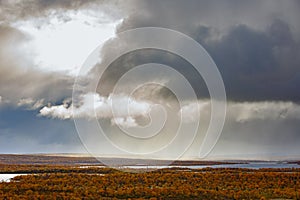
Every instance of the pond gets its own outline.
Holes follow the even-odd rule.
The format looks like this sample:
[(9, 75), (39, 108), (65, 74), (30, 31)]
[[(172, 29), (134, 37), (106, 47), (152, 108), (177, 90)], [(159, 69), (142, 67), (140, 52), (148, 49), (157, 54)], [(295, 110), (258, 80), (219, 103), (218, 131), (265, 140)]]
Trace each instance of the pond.
[(0, 174), (0, 182), (10, 182), (11, 179), (17, 176), (22, 175), (28, 175), (26, 174)]

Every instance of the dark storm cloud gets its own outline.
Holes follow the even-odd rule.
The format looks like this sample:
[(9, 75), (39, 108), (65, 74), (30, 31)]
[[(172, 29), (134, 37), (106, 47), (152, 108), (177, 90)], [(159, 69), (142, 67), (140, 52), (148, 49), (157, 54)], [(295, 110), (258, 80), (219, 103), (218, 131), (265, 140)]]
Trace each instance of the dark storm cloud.
[(226, 0), (222, 1), (216, 0), (207, 1), (201, 0), (189, 0), (185, 1), (177, 0), (167, 0), (161, 1), (157, 0), (151, 1), (146, 1), (139, 0), (135, 1), (131, 1), (127, 8), (129, 14), (122, 24), (119, 28), (119, 31), (125, 30), (129, 28), (133, 28), (147, 26), (159, 26), (174, 29), (182, 32), (188, 34), (196, 27), (201, 24), (220, 29), (221, 31), (225, 31), (233, 25), (240, 24), (245, 24), (256, 29), (264, 29), (275, 17), (289, 22), (293, 27), (293, 31), (300, 33), (300, 26), (298, 22), (300, 5), (299, 1), (295, 0), (279, 1), (281, 0), (267, 0), (263, 1), (257, 0), (250, 1), (244, 0)]
[[(122, 56), (113, 62), (104, 73), (99, 82), (98, 92), (102, 94), (107, 95), (112, 91), (114, 86), (117, 82), (122, 76), (124, 74), (136, 66), (142, 65), (148, 63), (158, 63), (170, 66), (188, 79), (194, 90), (198, 92), (199, 97), (208, 97), (208, 92), (205, 83), (199, 73), (192, 66), (189, 62), (184, 59), (173, 54), (165, 51), (152, 49), (144, 49), (128, 53)], [(157, 86), (155, 91), (148, 89), (142, 94), (136, 93), (136, 97), (140, 97), (144, 95), (145, 98), (156, 98), (161, 97), (166, 100), (170, 97), (170, 98), (174, 98), (174, 94), (166, 88)], [(151, 75), (152, 74), (140, 74), (140, 77), (136, 77), (135, 80), (130, 80), (129, 85), (137, 81), (145, 80), (146, 76), (153, 80), (154, 80), (161, 75), (157, 71)], [(171, 77), (165, 77), (167, 82), (174, 81)], [(102, 67), (101, 65), (96, 67)], [(125, 84), (124, 87), (128, 87)], [(147, 96), (147, 91), (149, 92)]]
[(288, 24), (280, 20), (274, 20), (272, 24), (263, 32), (254, 30), (245, 25), (238, 25), (234, 27), (225, 35), (219, 40), (207, 42), (201, 38), (202, 42), (215, 61), (223, 77), (228, 97), (232, 100), (246, 100), (250, 101), (271, 100), (285, 100), (300, 101), (300, 93), (295, 89), (294, 84), (300, 85), (299, 73), (300, 71), (300, 43), (296, 41), (293, 37)]
[[(205, 47), (216, 63), (223, 77), (227, 93), (229, 99), (237, 101), (288, 100), (300, 102), (300, 94), (295, 88), (295, 84), (300, 84), (299, 74), (300, 68), (300, 27), (297, 21), (300, 17), (300, 7), (299, 1), (243, 1), (228, 0), (224, 1), (189, 1), (185, 2), (179, 1), (138, 1), (129, 5), (138, 9), (128, 9), (130, 14), (119, 27), (118, 32), (134, 28), (150, 26), (156, 26), (169, 28), (180, 31), (192, 37)], [(190, 65), (179, 58), (156, 51), (143, 50), (124, 56), (115, 62), (107, 71), (104, 79), (108, 80), (105, 87), (113, 87), (108, 84), (119, 78), (128, 70), (142, 63), (153, 62), (166, 64), (182, 72), (191, 81), (199, 96), (207, 97), (207, 91), (203, 84), (203, 80), (196, 76)], [(109, 57), (115, 47), (103, 47), (103, 58)], [(135, 42), (133, 37), (131, 43)]]

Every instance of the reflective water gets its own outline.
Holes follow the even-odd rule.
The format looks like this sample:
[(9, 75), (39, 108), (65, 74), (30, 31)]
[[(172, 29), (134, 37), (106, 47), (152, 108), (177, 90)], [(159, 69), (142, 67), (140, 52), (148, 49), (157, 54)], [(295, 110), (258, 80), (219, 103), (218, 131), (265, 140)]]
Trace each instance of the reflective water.
[(11, 179), (17, 176), (22, 175), (28, 175), (26, 174), (0, 174), (0, 182), (9, 182), (10, 180)]
[(250, 163), (240, 164), (231, 164), (211, 165), (203, 165), (183, 166), (144, 166), (140, 165), (132, 166), (122, 166), (125, 168), (136, 168), (134, 169), (147, 168), (153, 169), (158, 168), (165, 168), (178, 167), (185, 168), (198, 169), (210, 167), (211, 168), (245, 168), (252, 169), (271, 168), (300, 168), (300, 165), (296, 164), (292, 164), (285, 162), (248, 162)]

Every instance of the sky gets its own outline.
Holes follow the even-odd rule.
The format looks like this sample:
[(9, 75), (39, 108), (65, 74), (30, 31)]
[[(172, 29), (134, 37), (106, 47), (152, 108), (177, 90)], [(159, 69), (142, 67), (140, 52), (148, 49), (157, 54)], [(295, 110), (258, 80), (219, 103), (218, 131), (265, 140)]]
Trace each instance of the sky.
[[(185, 1), (175, 0), (150, 1), (142, 0), (114, 1), (71, 0), (46, 0), (14, 1), (2, 0), (0, 7), (0, 153), (95, 153), (104, 156), (134, 156), (166, 158), (199, 158), (199, 151), (206, 141), (210, 146), (207, 159), (294, 159), (300, 157), (300, 89), (300, 2), (296, 0), (255, 0), (251, 1), (241, 0), (207, 1), (189, 0)], [(147, 27), (159, 27), (183, 34), (199, 43), (209, 55), (222, 79), (226, 94), (226, 108), (224, 125), (219, 133), (214, 136), (215, 144), (206, 138), (214, 138), (208, 134), (212, 111), (212, 102), (220, 103), (221, 99), (213, 99), (206, 80), (186, 58), (161, 49), (146, 48), (133, 51), (114, 57), (123, 48), (131, 49), (146, 42), (150, 43), (154, 41), (168, 42), (166, 47), (180, 51), (183, 47), (181, 40), (177, 40), (167, 34), (152, 35), (147, 33), (141, 38), (131, 36), (124, 39), (118, 36), (127, 31)], [(216, 120), (222, 126), (222, 109), (216, 111)], [(205, 67), (205, 60), (200, 59), (199, 64)], [(185, 87), (192, 89), (192, 94)]]

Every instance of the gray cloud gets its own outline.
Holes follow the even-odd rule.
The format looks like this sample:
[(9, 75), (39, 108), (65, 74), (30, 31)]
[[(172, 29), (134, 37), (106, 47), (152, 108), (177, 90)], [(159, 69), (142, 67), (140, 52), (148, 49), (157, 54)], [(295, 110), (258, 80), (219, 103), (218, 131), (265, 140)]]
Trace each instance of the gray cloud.
[(300, 50), (300, 44), (293, 37), (290, 31), (289, 25), (284, 22), (275, 19), (271, 25), (263, 32), (254, 30), (244, 25), (239, 25), (234, 27), (225, 35), (220, 40), (204, 43), (204, 44), (213, 57), (221, 72), (224, 80), (228, 97), (233, 100), (246, 100), (251, 101), (256, 100), (285, 100), (300, 101), (300, 94), (295, 91), (294, 84), (300, 84), (299, 74)]
[(30, 54), (25, 47), (26, 41), (30, 38), (18, 30), (11, 27), (3, 25), (0, 25), (0, 43), (1, 47), (0, 54), (0, 95), (12, 103), (16, 105), (18, 104), (20, 99), (33, 99), (37, 101), (43, 99), (48, 102), (51, 101), (58, 101), (63, 99), (63, 98), (71, 96), (73, 82), (73, 78), (59, 73), (53, 73), (43, 72), (37, 69), (31, 60), (32, 58)]
[(0, 20), (9, 22), (18, 20), (22, 19), (26, 19), (34, 17), (43, 17), (48, 15), (52, 12), (57, 12), (67, 10), (75, 10), (81, 8), (90, 4), (96, 1), (70, 0), (40, 0), (20, 1), (16, 1), (12, 0), (14, 1), (1, 1), (0, 4), (1, 9), (0, 10)]
[[(243, 1), (228, 0), (223, 2), (215, 1), (190, 1), (186, 2), (176, 1), (159, 1), (151, 2), (143, 1), (133, 2), (129, 5), (140, 9), (128, 9), (129, 15), (119, 27), (118, 32), (134, 28), (149, 26), (157, 26), (175, 29), (187, 34), (202, 44), (215, 61), (223, 77), (228, 98), (235, 101), (256, 101), (273, 100), (294, 101), (299, 102), (300, 94), (295, 91), (295, 85), (300, 83), (299, 65), (300, 61), (300, 29), (296, 19), (300, 18), (300, 9), (298, 1), (253, 1), (249, 2)], [(135, 66), (149, 62), (155, 62), (169, 65), (183, 74), (191, 82), (199, 97), (208, 97), (208, 92), (202, 79), (188, 63), (177, 56), (164, 52), (152, 50), (141, 50), (124, 55), (114, 62), (106, 72), (99, 84), (99, 91), (109, 94), (113, 86), (122, 75)], [(102, 57), (105, 61), (119, 45), (129, 45), (138, 41), (133, 38), (129, 43), (116, 45), (113, 41), (109, 41), (102, 51)], [(104, 67), (101, 64), (95, 67)], [(290, 12), (284, 11), (290, 8)]]
[[(101, 77), (97, 88), (97, 92), (104, 95), (110, 94), (114, 88), (115, 85), (122, 76), (130, 70), (137, 66), (149, 63), (159, 63), (171, 67), (176, 70), (188, 80), (199, 97), (208, 97), (208, 91), (203, 79), (193, 67), (193, 66), (184, 59), (173, 54), (164, 51), (151, 49), (145, 49), (132, 52), (122, 56), (109, 65)], [(146, 80), (156, 82), (165, 82), (171, 85), (179, 88), (181, 85), (176, 85), (177, 81), (174, 77), (170, 75), (166, 77), (164, 73), (160, 73), (155, 70), (151, 73), (145, 74), (143, 73), (139, 74), (125, 84), (120, 86), (122, 88), (129, 88), (133, 85), (137, 85), (144, 86), (140, 88), (133, 94), (136, 98), (151, 99), (155, 101), (162, 99), (166, 101), (170, 100), (174, 100), (175, 96), (172, 91), (165, 87), (160, 85), (142, 85)], [(101, 63), (92, 70), (92, 74), (98, 74), (97, 70), (98, 70), (105, 66)], [(114, 49), (110, 49), (104, 52), (104, 59), (110, 56), (110, 52), (115, 50)], [(182, 90), (181, 93), (186, 92)], [(187, 95), (186, 98), (190, 98)]]
[[(12, 104), (20, 105), (20, 99), (30, 99), (34, 101), (40, 101), (44, 99), (45, 103), (50, 102), (62, 101), (66, 98), (70, 98), (72, 94), (72, 90), (74, 78), (62, 73), (54, 72), (46, 72), (41, 70), (34, 62), (35, 55), (31, 48), (27, 47), (28, 43), (32, 38), (16, 28), (16, 22), (28, 20), (40, 28), (54, 17), (63, 21), (68, 21), (66, 11), (83, 12), (88, 12), (92, 15), (96, 15), (99, 11), (99, 24), (104, 20), (120, 19), (120, 12), (119, 7), (126, 6), (116, 1), (111, 1), (101, 0), (97, 1), (67, 0), (60, 1), (52, 0), (32, 0), (27, 2), (19, 1), (0, 1), (0, 43), (1, 47), (0, 52), (0, 95)], [(111, 19), (105, 19), (109, 17)]]
[(151, 1), (143, 1), (137, 0), (128, 5), (129, 16), (125, 18), (124, 22), (119, 28), (120, 31), (130, 28), (149, 26), (159, 26), (174, 29), (190, 35), (194, 28), (200, 25), (205, 25), (219, 29), (221, 33), (226, 32), (231, 26), (239, 24), (244, 24), (257, 30), (263, 30), (276, 18), (287, 21), (292, 25), (295, 36), (299, 37), (300, 27), (298, 22), (300, 5), (299, 1), (295, 0), (279, 1), (281, 0), (267, 0), (263, 1), (257, 0), (250, 1), (242, 0), (225, 0), (221, 2), (217, 0), (207, 1), (190, 0), (183, 2), (179, 0)]

